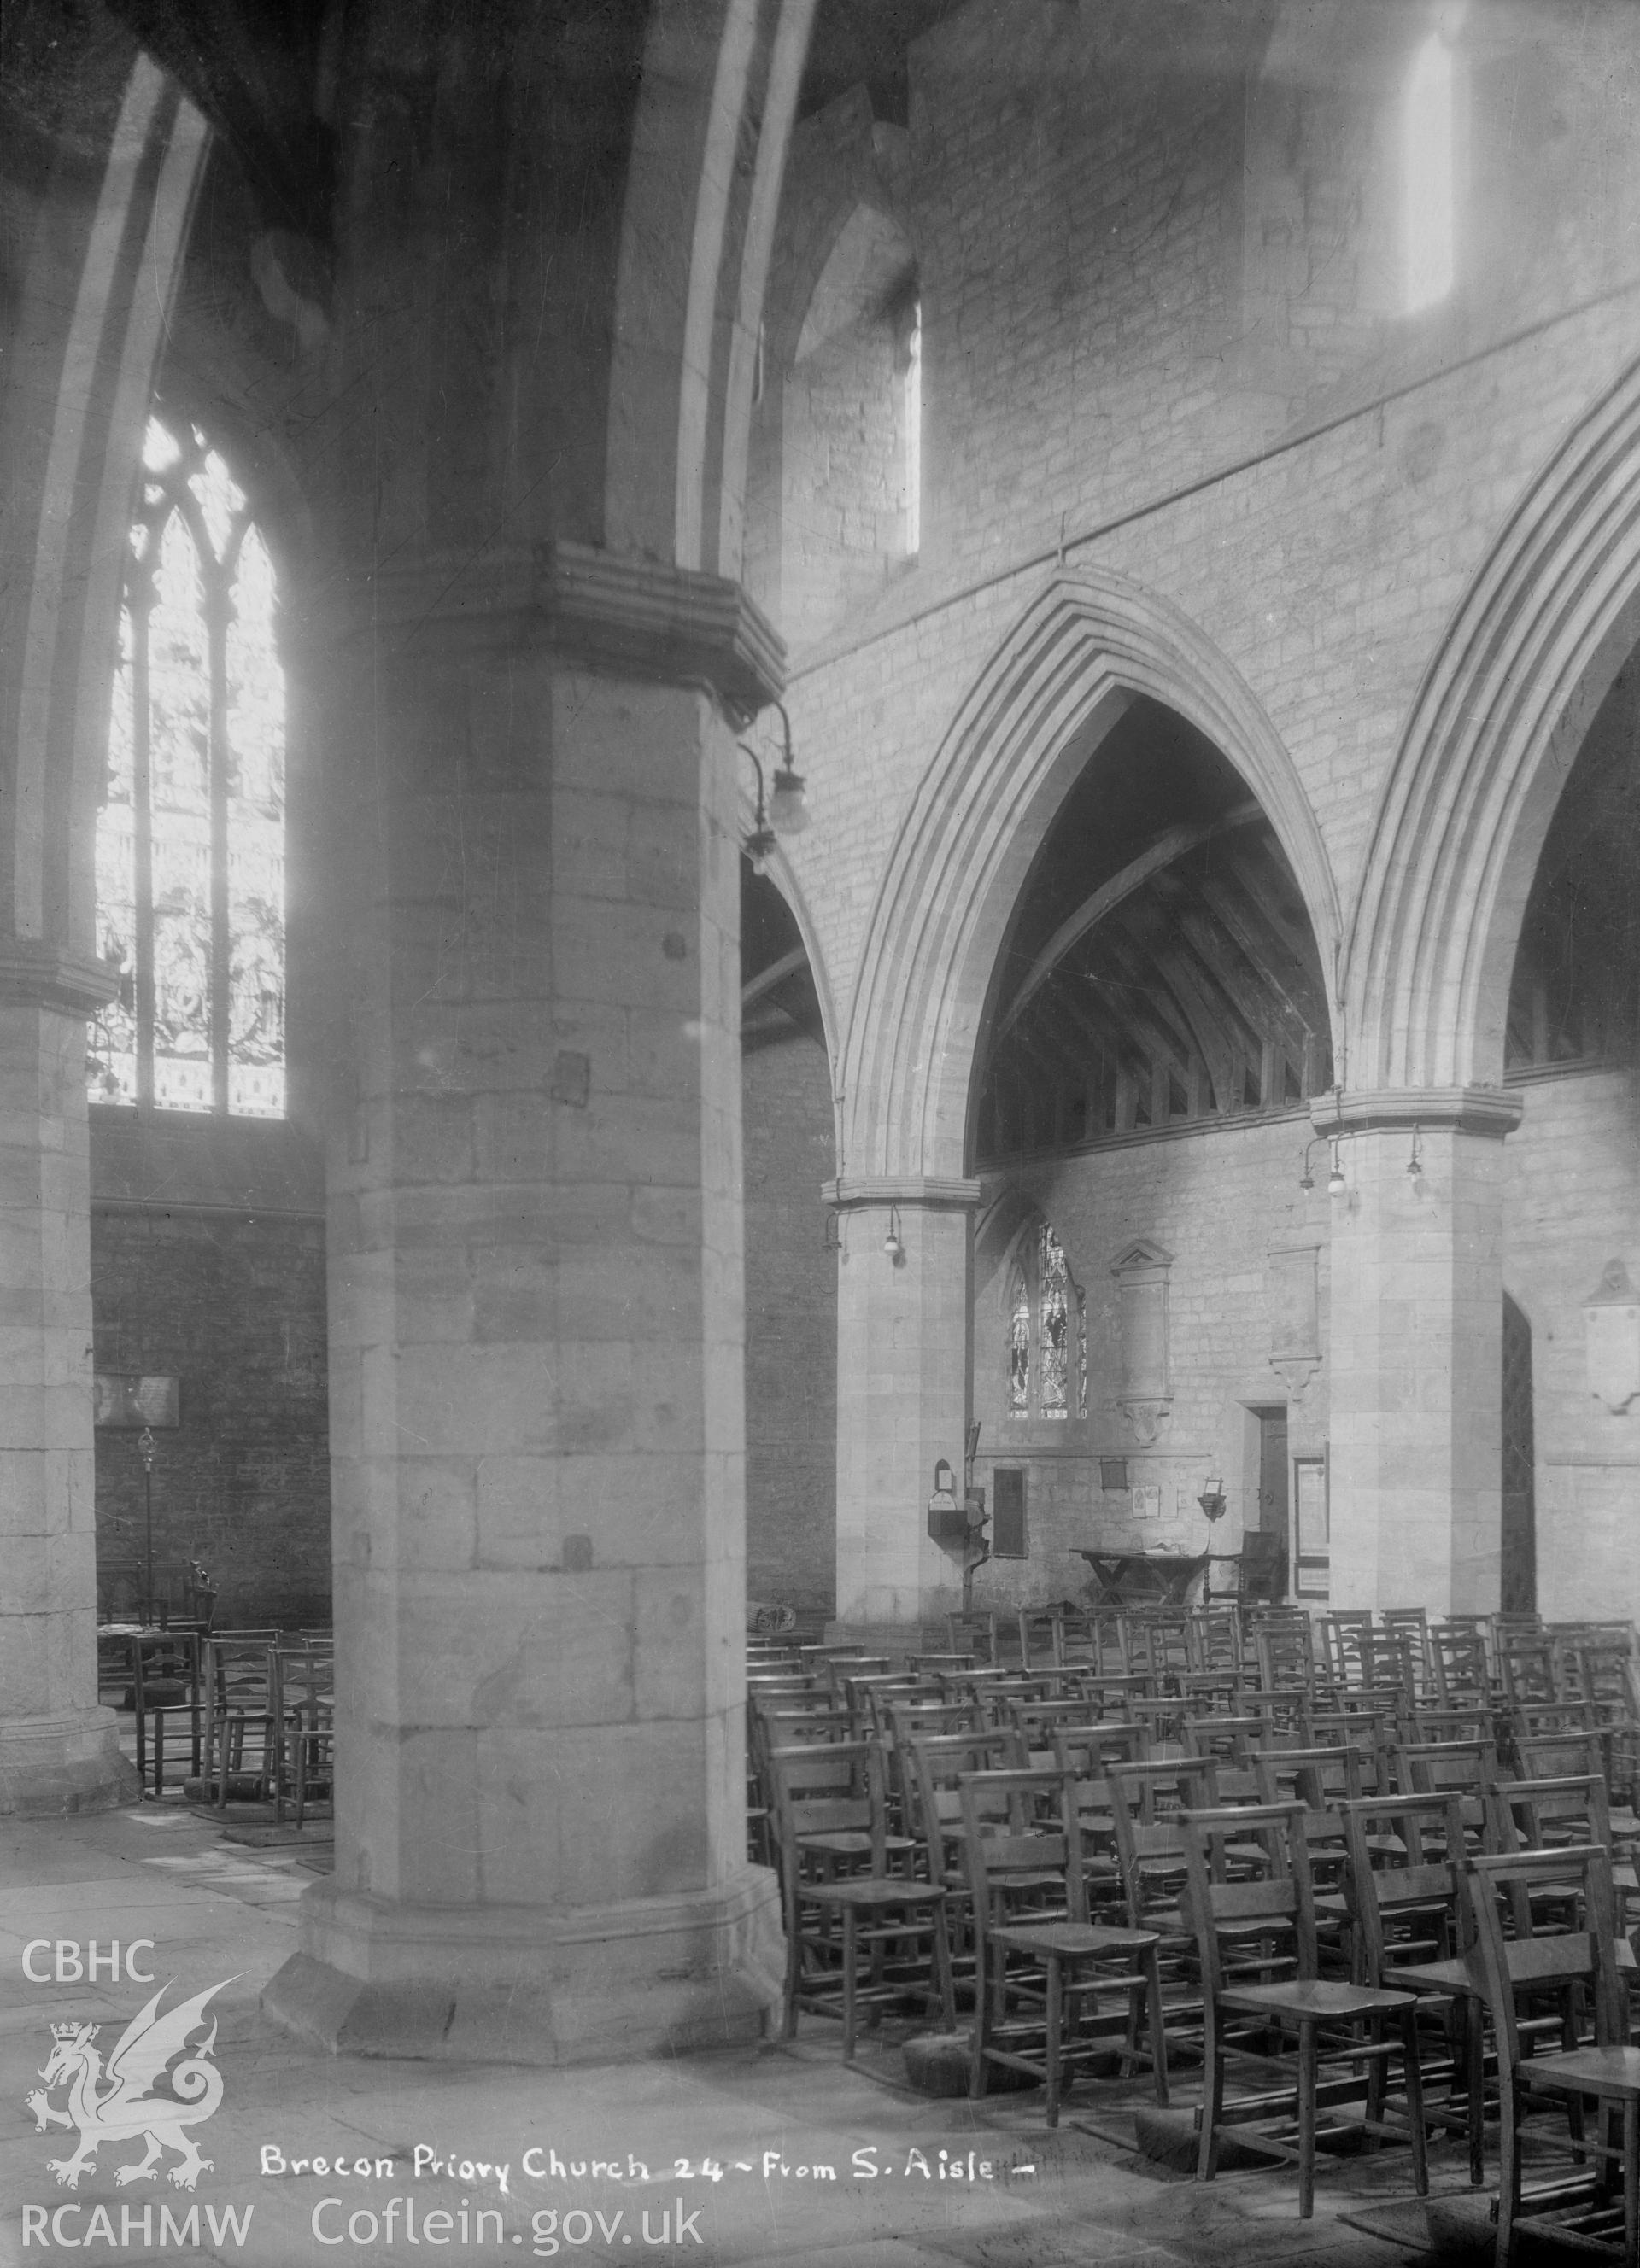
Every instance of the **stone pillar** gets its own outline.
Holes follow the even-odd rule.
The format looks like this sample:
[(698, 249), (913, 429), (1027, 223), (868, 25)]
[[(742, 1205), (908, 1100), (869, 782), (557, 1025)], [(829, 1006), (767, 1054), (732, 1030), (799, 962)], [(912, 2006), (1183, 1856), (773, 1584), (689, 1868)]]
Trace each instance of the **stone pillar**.
[(137, 1773), (119, 1750), (114, 1714), (98, 1705), (85, 1015), (108, 995), (101, 970), (16, 943), (0, 952), (0, 1813), (63, 1814), (137, 1800)]
[[(841, 1213), (838, 1273), (837, 1612), (839, 1629), (895, 1646), (944, 1638), (942, 1616), (961, 1604), (961, 1557), (929, 1540), (926, 1510), (940, 1459), (952, 1465), (960, 1499), (971, 1399), (971, 1214), (979, 1195), (978, 1182), (856, 1177), (826, 1184), (824, 1195)], [(883, 1249), (891, 1227), (901, 1248), (897, 1258)]]
[(765, 696), (779, 645), (732, 585), (566, 545), (486, 564), (482, 591), (449, 559), (380, 577), (330, 671), (329, 739), (340, 783), (326, 820), (334, 1063), (328, 1167), (337, 1689), (336, 1871), (304, 1900), (301, 1948), (270, 1984), (266, 2006), (301, 2033), (346, 2051), (549, 2063), (753, 2039), (779, 1994), (782, 1955), (774, 1877), (745, 1863), (743, 1712), (743, 1456), (736, 746), (720, 704), (742, 715)]
[[(1501, 1555), (1502, 1140), (1520, 1117), (1520, 1097), (1496, 1089), (1345, 1094), (1315, 1107), (1316, 1131), (1337, 1136), (1346, 1189), (1333, 1199), (1329, 1373), (1331, 1604), (1340, 1608), (1423, 1605), (1431, 1614), (1496, 1611), (1499, 1604)], [(1422, 1172), (1409, 1174), (1415, 1129)]]

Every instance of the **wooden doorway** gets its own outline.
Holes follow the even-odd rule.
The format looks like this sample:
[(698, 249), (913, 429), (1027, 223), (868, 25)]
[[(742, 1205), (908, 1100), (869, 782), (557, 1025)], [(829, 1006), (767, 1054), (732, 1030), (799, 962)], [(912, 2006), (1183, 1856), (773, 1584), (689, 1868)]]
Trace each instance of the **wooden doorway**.
[(1250, 1557), (1260, 1565), (1257, 1594), (1277, 1602), (1289, 1594), (1291, 1562), (1288, 1418), (1286, 1404), (1252, 1407), (1250, 1412), (1259, 1426), (1256, 1520), (1244, 1522), (1244, 1531), (1259, 1535), (1261, 1546)]
[(1529, 1613), (1537, 1610), (1536, 1575), (1532, 1329), (1528, 1318), (1506, 1292), (1503, 1299), (1502, 1346), (1502, 1456), (1501, 1607), (1505, 1613)]

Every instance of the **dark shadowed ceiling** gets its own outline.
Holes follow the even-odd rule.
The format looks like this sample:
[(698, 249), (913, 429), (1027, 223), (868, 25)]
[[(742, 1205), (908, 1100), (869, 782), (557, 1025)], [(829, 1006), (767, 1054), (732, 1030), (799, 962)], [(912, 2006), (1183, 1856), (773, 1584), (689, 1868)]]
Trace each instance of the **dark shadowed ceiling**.
[(1201, 734), (1156, 703), (1139, 701), (1105, 740), (1061, 808), (1023, 891), (999, 967), (978, 1082), (974, 1145), (980, 1166), (1010, 1155), (1157, 1131), (1171, 1124), (1288, 1108), (1327, 1087), (1332, 1077), (1325, 983), (1319, 953), (1298, 887), (1273, 829), (1234, 770)]

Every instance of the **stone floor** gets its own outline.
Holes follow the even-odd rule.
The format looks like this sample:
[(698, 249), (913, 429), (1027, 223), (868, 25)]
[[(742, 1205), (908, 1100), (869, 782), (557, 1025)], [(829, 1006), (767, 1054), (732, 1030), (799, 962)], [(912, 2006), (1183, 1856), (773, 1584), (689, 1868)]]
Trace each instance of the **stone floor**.
[[(259, 1989), (294, 1945), (298, 1899), (328, 1855), (322, 1849), (233, 1843), (189, 1807), (150, 1802), (127, 1813), (0, 1827), (0, 2268), (79, 2246), (90, 2259), (417, 2264), (521, 2259), (637, 2260), (861, 2268), (1061, 2268), (1074, 2263), (1340, 2263), (1392, 2268), (1426, 2244), (1404, 2152), (1328, 2166), (1313, 2221), (1300, 2224), (1287, 2172), (1237, 2173), (1204, 2189), (1140, 2157), (1123, 2092), (1079, 2094), (1058, 2132), (1048, 2132), (1034, 2095), (935, 2102), (909, 2091), (897, 2045), (880, 2038), (846, 2072), (833, 2028), (809, 2019), (797, 2042), (729, 2055), (553, 2073), (328, 2058), (273, 2030), (258, 2014)], [(223, 2102), (196, 2135), (209, 2167), (191, 2193), (161, 2179), (116, 2187), (137, 2145), (112, 2139), (76, 2190), (58, 2186), (48, 2161), (67, 2156), (73, 2137), (60, 2124), (41, 2135), (25, 2101), (53, 2048), (53, 2022), (98, 2021), (104, 2055), (161, 1984), (169, 2006), (211, 1986)], [(153, 1984), (55, 1977), (57, 1940), (71, 1949), (148, 1938)], [(1436, 2152), (1436, 2190), (1465, 2191), (1459, 2154)], [(1378, 2235), (1341, 2218), (1363, 2213)]]

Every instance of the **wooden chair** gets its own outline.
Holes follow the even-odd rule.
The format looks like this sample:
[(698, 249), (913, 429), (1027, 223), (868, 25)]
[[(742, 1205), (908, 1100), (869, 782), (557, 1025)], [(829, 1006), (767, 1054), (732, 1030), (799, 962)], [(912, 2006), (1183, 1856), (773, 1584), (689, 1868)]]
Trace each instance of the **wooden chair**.
[(787, 1949), (783, 2036), (794, 2036), (802, 2008), (841, 2018), (844, 2061), (853, 2061), (861, 2008), (874, 2014), (918, 1992), (953, 2030), (955, 2015), (945, 1927), (946, 1890), (942, 1884), (918, 1881), (907, 1871), (891, 1874), (879, 1750), (870, 1741), (772, 1749), (767, 1756), (779, 1843)]
[(947, 1614), (948, 1646), (953, 1653), (966, 1653), (978, 1665), (996, 1666), (1000, 1661), (997, 1615), (990, 1612), (974, 1612), (967, 1614)]
[(334, 1652), (330, 1646), (307, 1643), (271, 1649), (270, 1661), (270, 1705), (278, 1736), (273, 1786), (276, 1821), (284, 1822), (288, 1806), (295, 1826), (302, 1827), (309, 1802), (330, 1798), (334, 1776)]
[(277, 1628), (219, 1631), (203, 1641), (203, 1712), (202, 1774), (216, 1808), (225, 1808), (229, 1800), (260, 1800), (269, 1798), (277, 1771), (277, 1724), (273, 1711), (270, 1654), (284, 1637)]
[(1477, 1622), (1450, 1618), (1429, 1630), (1429, 1646), (1434, 1671), (1436, 1699), (1442, 1709), (1490, 1705), (1492, 1684), (1484, 1634)]
[[(1452, 2091), (1462, 2075), (1464, 2100), (1461, 2124), (1467, 2141), (1471, 2186), (1483, 2181), (1483, 1989), (1470, 1904), (1464, 1885), (1464, 1840), (1459, 1794), (1451, 1793), (1370, 1796), (1344, 1807), (1348, 1852), (1346, 1884), (1356, 1981), (1378, 1988), (1410, 1992), (1443, 2015), (1452, 2051)], [(1450, 2094), (1445, 2111), (1430, 2107), (1429, 2117), (1458, 2124)]]
[[(1169, 2100), (1155, 1933), (1090, 1922), (1081, 1864), (1081, 1838), (1072, 1775), (1057, 1771), (993, 1771), (965, 1775), (961, 1784), (964, 1853), (973, 1904), (979, 1973), (970, 2095), (985, 2095), (991, 2066), (1024, 2072), (1044, 2083), (1047, 2124), (1057, 2126), (1062, 2094), (1079, 2072), (1118, 2047), (1127, 2069), (1138, 2062), (1141, 2015), (1146, 2018), (1156, 2097), (1162, 2105)], [(1062, 1913), (1053, 1917), (1013, 1909), (1018, 1883), (1028, 1881), (1038, 1899), (1043, 1876), (1057, 1877)]]
[(1407, 1641), (1417, 1697), (1432, 1696), (1435, 1690), (1435, 1675), (1429, 1641), (1429, 1626), (1427, 1612), (1422, 1607), (1381, 1609), (1380, 1621), (1385, 1634), (1393, 1638)]
[(1055, 1607), (1019, 1609), (1016, 1618), (1021, 1663), (1025, 1668), (1039, 1665), (1062, 1667), (1065, 1658), (1061, 1609)]
[[(1200, 2113), (1197, 2178), (1213, 2179), (1219, 2133), (1225, 2124), (1269, 2118), (1278, 2105), (1295, 2102), (1297, 2124), (1296, 2150), (1277, 2144), (1297, 2160), (1300, 2218), (1313, 2217), (1318, 2110), (1362, 2090), (1356, 2073), (1365, 2065), (1369, 2131), (1407, 2134), (1418, 2195), (1428, 2194), (1426, 2140), (1414, 1994), (1319, 1978), (1302, 1803), (1186, 1812), (1183, 1817), (1188, 1880), (1187, 1899), (1200, 1962), (1203, 1992), (1205, 2096)], [(1289, 2029), (1296, 2033), (1296, 2056), (1280, 2058), (1280, 2086), (1232, 2104), (1225, 2097), (1228, 2058), (1246, 2059), (1252, 2042)], [(1406, 2129), (1387, 2127), (1382, 2116), (1387, 2055), (1386, 2028), (1399, 2034), (1407, 2108)], [(1255, 1876), (1228, 1880), (1224, 1845), (1231, 1840), (1245, 1846), (1251, 1836), (1263, 1849), (1264, 1870)], [(1321, 2076), (1347, 2066), (1353, 2075), (1346, 2083)], [(1253, 2059), (1262, 2066), (1274, 2060), (1262, 2052)], [(1250, 1928), (1267, 1942), (1248, 1943)], [(1274, 1955), (1270, 1940), (1291, 1948)], [(1330, 2033), (1323, 2061), (1322, 2028)]]
[(1243, 1635), (1239, 1609), (1233, 1605), (1207, 1608), (1194, 1612), (1189, 1616), (1188, 1634), (1192, 1655), (1191, 1670), (1199, 1675), (1226, 1675), (1238, 1680), (1243, 1666)]
[(1394, 1754), (1397, 1786), (1402, 1793), (1458, 1793), (1461, 1798), (1461, 1816), (1466, 1834), (1477, 1844), (1484, 1837), (1489, 1826), (1488, 1796), (1499, 1771), (1496, 1747), (1489, 1741), (1398, 1743)]
[(1336, 1610), (1319, 1617), (1318, 1626), (1324, 1661), (1329, 1675), (1340, 1687), (1365, 1683), (1363, 1664), (1363, 1644), (1373, 1631), (1373, 1613), (1370, 1610)]
[(1299, 1611), (1274, 1610), (1260, 1617), (1252, 1629), (1260, 1685), (1265, 1691), (1296, 1690), (1307, 1693), (1313, 1691), (1316, 1675), (1312, 1629), (1308, 1616)]
[(1026, 1768), (1028, 1759), (1019, 1734), (1011, 1727), (991, 1727), (947, 1734), (912, 1733), (907, 1746), (905, 1773), (910, 1799), (906, 1826), (919, 1844), (927, 1877), (954, 1893), (966, 1890), (966, 1878), (962, 1860), (963, 1835), (960, 1785), (963, 1776), (975, 1772)]
[(1503, 1626), (1498, 1630), (1496, 1640), (1501, 1687), (1505, 1705), (1511, 1709), (1529, 1705), (1551, 1705), (1567, 1698), (1557, 1680), (1554, 1643), (1542, 1631)]
[[(1640, 2051), (1629, 2044), (1628, 1997), (1615, 1957), (1615, 1920), (1607, 1853), (1592, 1845), (1560, 1852), (1484, 1856), (1470, 1862), (1480, 1948), (1498, 2048), (1501, 2114), (1497, 2254), (1500, 2268), (1510, 2268), (1518, 2223), (1528, 2216), (1549, 2212), (1573, 2242), (1619, 2236), (1625, 2268), (1640, 2264)], [(1522, 2181), (1522, 2125), (1535, 2099), (1562, 2102), (1571, 2122), (1567, 2146), (1575, 2158), (1598, 2161), (1589, 2173), (1527, 2193)], [(1518, 2006), (1548, 1994), (1563, 2002), (1575, 1989), (1593, 2002), (1594, 2038), (1548, 2053), (1527, 2051)], [(1535, 1889), (1564, 1881), (1574, 1869), (1580, 1927), (1548, 1935), (1520, 1930), (1518, 1916)], [(1600, 2139), (1592, 2142), (1583, 2132), (1582, 2102), (1592, 2096), (1599, 2107)], [(1500, 1901), (1518, 1889), (1525, 1898), (1508, 1898), (1517, 1933), (1506, 1936)]]
[(164, 1794), (166, 1730), (173, 1717), (187, 1720), (190, 1743), (192, 1772), (196, 1777), (201, 1771), (203, 1696), (200, 1633), (184, 1630), (133, 1632), (119, 1641), (129, 1682), (126, 1690), (135, 1719), (137, 1767), (140, 1781), (158, 1797)]

